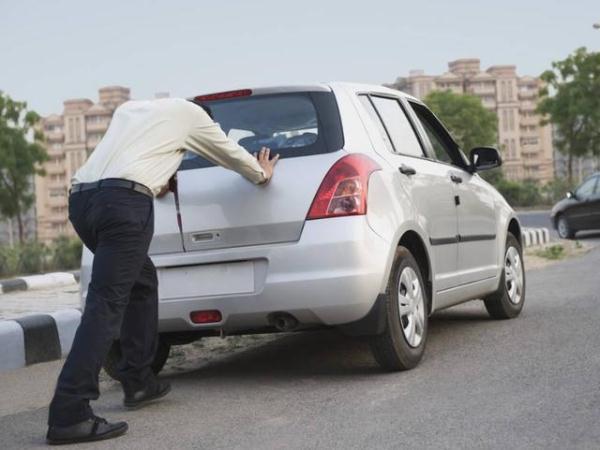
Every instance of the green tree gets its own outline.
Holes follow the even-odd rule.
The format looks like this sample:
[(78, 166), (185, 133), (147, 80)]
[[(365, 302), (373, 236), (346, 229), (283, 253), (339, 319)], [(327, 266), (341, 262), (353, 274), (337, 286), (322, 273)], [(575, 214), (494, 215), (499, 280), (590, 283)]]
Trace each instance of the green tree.
[(495, 113), (486, 109), (478, 97), (467, 94), (457, 94), (450, 91), (433, 91), (426, 97), (424, 101), (446, 126), (462, 149), (467, 152), (476, 146), (497, 145), (497, 117)]
[(584, 46), (578, 49), (564, 60), (552, 62), (552, 69), (544, 72), (540, 77), (547, 85), (540, 90), (541, 100), (538, 106), (538, 112), (545, 116), (544, 123), (550, 122), (554, 125), (556, 133), (555, 143), (558, 150), (567, 156), (568, 184), (572, 184), (573, 179), (572, 168), (573, 158), (589, 154), (600, 155), (600, 52), (588, 52)]
[(28, 111), (26, 103), (13, 100), (7, 95), (0, 91), (0, 214), (6, 217), (17, 219), (20, 243), (24, 243), (24, 235), (23, 216), (31, 206), (35, 197), (32, 191), (31, 180), (34, 174), (44, 174), (39, 164), (47, 159), (47, 155), (41, 143), (42, 135), (36, 127), (40, 117), (33, 111)]

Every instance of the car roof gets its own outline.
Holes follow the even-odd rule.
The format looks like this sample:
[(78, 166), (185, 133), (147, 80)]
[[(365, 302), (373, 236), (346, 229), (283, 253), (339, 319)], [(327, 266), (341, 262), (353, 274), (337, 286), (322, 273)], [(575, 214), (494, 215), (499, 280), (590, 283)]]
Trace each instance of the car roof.
[[(403, 97), (414, 101), (421, 102), (416, 98), (411, 96), (401, 91), (389, 88), (381, 85), (347, 82), (334, 81), (326, 83), (313, 83), (290, 85), (282, 85), (248, 88), (243, 88), (252, 90), (252, 95), (259, 95), (276, 94), (290, 92), (331, 92), (333, 89), (340, 88), (358, 93), (375, 93), (386, 94)], [(212, 95), (210, 94), (198, 94), (201, 95)]]

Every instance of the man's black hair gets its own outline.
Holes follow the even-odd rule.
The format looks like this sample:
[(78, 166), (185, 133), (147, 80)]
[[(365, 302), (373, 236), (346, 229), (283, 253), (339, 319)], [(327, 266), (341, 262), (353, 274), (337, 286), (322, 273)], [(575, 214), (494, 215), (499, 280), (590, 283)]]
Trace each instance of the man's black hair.
[(189, 99), (189, 101), (199, 106), (208, 114), (210, 118), (214, 120), (213, 114), (212, 111), (209, 106), (193, 99)]

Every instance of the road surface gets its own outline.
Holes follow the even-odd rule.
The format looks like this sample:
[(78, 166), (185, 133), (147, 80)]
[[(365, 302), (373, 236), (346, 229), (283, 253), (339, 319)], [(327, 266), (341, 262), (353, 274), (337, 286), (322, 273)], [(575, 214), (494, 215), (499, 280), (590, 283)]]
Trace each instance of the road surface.
[[(416, 370), (400, 373), (383, 373), (377, 368), (364, 341), (347, 339), (334, 332), (286, 335), (235, 350), (227, 354), (204, 355), (197, 347), (187, 346), (188, 360), (171, 366), (163, 375), (173, 383), (173, 392), (162, 402), (132, 413), (122, 410), (119, 386), (107, 380), (102, 383), (103, 396), (95, 405), (97, 413), (112, 419), (125, 419), (131, 424), (129, 434), (117, 440), (88, 445), (80, 448), (117, 449), (253, 449), (456, 448), (525, 449), (600, 448), (600, 282), (600, 246), (585, 255), (528, 273), (528, 298), (521, 317), (511, 321), (492, 321), (478, 301), (439, 313), (431, 320), (430, 337), (424, 360)], [(61, 363), (56, 362), (0, 373), (0, 449), (43, 448), (47, 405)]]

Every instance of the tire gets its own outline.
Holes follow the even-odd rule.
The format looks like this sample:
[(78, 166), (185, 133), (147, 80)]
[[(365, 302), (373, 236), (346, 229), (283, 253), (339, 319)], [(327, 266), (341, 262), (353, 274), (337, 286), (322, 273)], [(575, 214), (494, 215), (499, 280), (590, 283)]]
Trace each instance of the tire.
[[(525, 269), (523, 264), (522, 249), (520, 244), (513, 234), (509, 232), (507, 236), (503, 262), (503, 268), (500, 283), (498, 290), (484, 299), (484, 303), (487, 310), (491, 317), (495, 319), (508, 319), (516, 317), (520, 314), (525, 301), (526, 285)], [(510, 278), (507, 282), (507, 274), (510, 274)]]
[(567, 219), (564, 215), (559, 215), (557, 219), (556, 224), (557, 232), (560, 238), (565, 239), (573, 239), (575, 235), (575, 230), (571, 226)]
[[(105, 372), (112, 378), (119, 381), (118, 371), (118, 367), (122, 354), (119, 340), (115, 340), (112, 345), (103, 365)], [(151, 367), (156, 376), (163, 369), (169, 355), (171, 345), (164, 342), (164, 340), (159, 338), (157, 349), (154, 360)]]
[[(368, 337), (373, 355), (380, 366), (385, 370), (396, 371), (412, 369), (421, 361), (425, 349), (428, 327), (428, 301), (427, 294), (419, 266), (413, 256), (407, 248), (401, 246), (397, 248), (385, 295), (384, 308), (386, 327), (382, 334)], [(412, 284), (412, 290), (409, 289)]]

